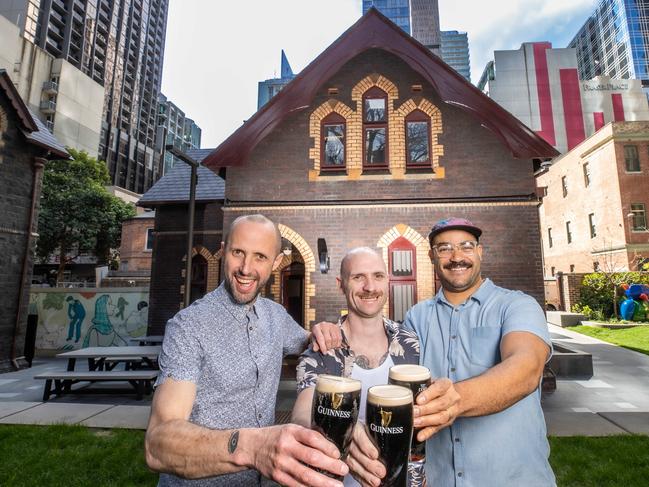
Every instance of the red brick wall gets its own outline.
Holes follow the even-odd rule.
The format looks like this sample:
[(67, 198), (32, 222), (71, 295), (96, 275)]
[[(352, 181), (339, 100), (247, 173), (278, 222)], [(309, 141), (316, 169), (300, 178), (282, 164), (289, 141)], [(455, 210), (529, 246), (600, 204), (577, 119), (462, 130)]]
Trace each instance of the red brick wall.
[(122, 223), (122, 231), (120, 251), (120, 261), (122, 265), (126, 264), (126, 270), (131, 271), (150, 270), (151, 266), (151, 257), (152, 251), (146, 249), (147, 230), (154, 227), (154, 218), (132, 218)]

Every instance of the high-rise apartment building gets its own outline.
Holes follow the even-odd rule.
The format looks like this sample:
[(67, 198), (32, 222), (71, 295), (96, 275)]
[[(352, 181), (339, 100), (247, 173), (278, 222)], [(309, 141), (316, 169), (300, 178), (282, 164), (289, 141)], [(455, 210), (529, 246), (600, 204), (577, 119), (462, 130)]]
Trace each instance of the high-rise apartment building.
[(466, 32), (450, 31), (441, 31), (441, 56), (444, 61), (470, 82), (470, 62), (468, 36)]
[(362, 8), (363, 15), (372, 7), (374, 7), (425, 46), (436, 54), (439, 54), (440, 44), (440, 32), (438, 0), (363, 0)]
[(634, 79), (642, 80), (642, 84), (645, 91), (649, 90), (649, 0), (599, 0), (594, 11), (571, 41), (569, 47), (576, 48), (579, 72), (581, 79), (590, 79), (600, 75), (605, 75), (613, 78)]
[(179, 160), (169, 152), (164, 150), (166, 145), (173, 145), (177, 148), (185, 152), (190, 149), (199, 149), (201, 140), (201, 130), (192, 119), (188, 118), (182, 110), (164, 95), (160, 92), (158, 103), (157, 125), (158, 127), (156, 147), (163, 156), (163, 174), (166, 174)]
[(77, 68), (103, 87), (103, 107), (98, 156), (106, 162), (114, 185), (138, 193), (144, 193), (161, 174), (161, 162), (156, 157), (155, 145), (157, 102), (160, 89), (168, 6), (168, 0), (0, 0), (0, 12), (20, 28), (23, 36), (57, 59), (61, 59)]
[(281, 62), (280, 77), (273, 78), (258, 82), (258, 109), (265, 105), (268, 101), (276, 95), (291, 81), (295, 78), (295, 76), (289, 63), (284, 50), (281, 50)]

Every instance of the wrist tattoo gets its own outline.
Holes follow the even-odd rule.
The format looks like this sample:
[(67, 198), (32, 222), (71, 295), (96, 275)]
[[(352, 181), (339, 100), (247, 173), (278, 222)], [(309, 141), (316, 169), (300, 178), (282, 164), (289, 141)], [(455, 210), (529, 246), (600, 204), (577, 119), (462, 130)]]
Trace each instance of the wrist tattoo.
[(228, 453), (233, 454), (238, 446), (239, 432), (240, 431), (236, 430), (231, 433), (228, 443)]

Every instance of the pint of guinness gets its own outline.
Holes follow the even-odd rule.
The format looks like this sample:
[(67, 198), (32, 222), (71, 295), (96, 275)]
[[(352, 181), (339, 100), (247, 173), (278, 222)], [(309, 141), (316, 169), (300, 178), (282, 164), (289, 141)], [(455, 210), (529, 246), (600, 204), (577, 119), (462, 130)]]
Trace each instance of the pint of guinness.
[[(415, 400), (417, 395), (428, 387), (431, 382), (431, 375), (428, 368), (420, 365), (403, 364), (391, 367), (389, 373), (389, 383), (406, 387), (412, 391)], [(418, 430), (413, 431), (411, 450), (411, 461), (416, 462), (425, 460), (425, 442), (421, 442), (417, 441), (416, 437)]]
[(380, 485), (386, 487), (408, 487), (408, 464), (413, 426), (413, 395), (410, 389), (395, 385), (381, 385), (369, 388), (367, 396), (366, 423), (368, 434), (378, 449), (380, 461), (385, 465), (387, 473)]
[(318, 431), (335, 444), (341, 453), (341, 458), (345, 459), (352, 437), (354, 426), (357, 420), (360, 403), (361, 389), (361, 382), (353, 379), (323, 374), (318, 377), (315, 389), (312, 407), (312, 429)]

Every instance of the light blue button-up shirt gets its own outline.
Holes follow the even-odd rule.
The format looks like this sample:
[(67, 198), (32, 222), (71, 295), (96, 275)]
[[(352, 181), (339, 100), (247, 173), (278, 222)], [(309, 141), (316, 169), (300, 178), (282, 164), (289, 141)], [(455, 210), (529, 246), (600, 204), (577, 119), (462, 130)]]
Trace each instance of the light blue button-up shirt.
[[(528, 396), (501, 412), (481, 417), (461, 417), (428, 440), (426, 446), (426, 469), (428, 484), (437, 487), (548, 487), (557, 485), (548, 461), (549, 451), (544, 418), (540, 402), (540, 387)], [(447, 301), (441, 289), (434, 298), (415, 305), (407, 314), (403, 325), (414, 330), (420, 338), (420, 362), (429, 368), (433, 377), (447, 377), (456, 383), (479, 375), (500, 362), (500, 342), (506, 334), (513, 331), (530, 332), (552, 346), (544, 313), (536, 301), (523, 293), (500, 288), (487, 278), (475, 293), (465, 303), (455, 306)]]

